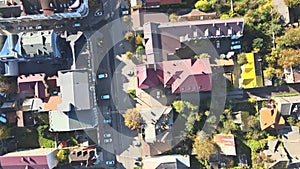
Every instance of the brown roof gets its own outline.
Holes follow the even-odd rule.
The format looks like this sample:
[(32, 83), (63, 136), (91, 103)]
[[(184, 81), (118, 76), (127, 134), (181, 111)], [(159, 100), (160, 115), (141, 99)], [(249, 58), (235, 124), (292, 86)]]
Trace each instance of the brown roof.
[(146, 7), (147, 6), (155, 6), (164, 5), (173, 4), (177, 4), (181, 3), (181, 0), (145, 0)]
[(170, 21), (169, 20), (168, 17), (165, 13), (153, 13), (147, 12), (141, 9), (133, 11), (131, 15), (133, 26), (134, 29), (138, 29), (142, 27), (143, 27), (144, 24), (148, 22), (157, 22), (161, 23)]
[(61, 96), (50, 96), (48, 101), (44, 104), (44, 111), (53, 111), (57, 110), (57, 105), (61, 103)]
[(178, 20), (197, 20), (212, 19), (216, 17), (216, 12), (213, 12), (209, 13), (203, 12), (197, 9), (193, 9), (190, 13), (183, 15), (179, 16)]
[(276, 108), (275, 109), (267, 108), (262, 108), (260, 111), (260, 125), (262, 130), (264, 130), (270, 127), (271, 128), (276, 129), (280, 129), (284, 128), (285, 122), (284, 118), (281, 116)]

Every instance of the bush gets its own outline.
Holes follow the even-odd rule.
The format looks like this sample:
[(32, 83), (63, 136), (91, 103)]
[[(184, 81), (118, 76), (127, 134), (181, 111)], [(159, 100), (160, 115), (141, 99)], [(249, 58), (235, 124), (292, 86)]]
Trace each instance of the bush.
[(54, 148), (55, 146), (54, 136), (53, 134), (49, 132), (49, 126), (47, 125), (42, 125), (44, 126), (40, 126), (37, 128), (38, 134), (39, 139), (38, 139), (40, 147), (49, 148)]
[(126, 58), (130, 60), (131, 58), (132, 60), (133, 54), (133, 53), (129, 51), (128, 50), (125, 54)]
[(237, 62), (239, 65), (243, 65), (247, 63), (248, 63), (246, 56), (246, 54), (245, 53), (241, 53), (237, 55), (237, 60), (238, 58)]
[(135, 38), (135, 41), (136, 45), (143, 45), (143, 42), (144, 40), (142, 36), (138, 34)]
[(129, 96), (133, 99), (136, 98), (136, 90), (129, 90), (128, 92)]
[(62, 162), (68, 159), (68, 157), (69, 151), (66, 149), (60, 149), (56, 155), (56, 159), (60, 162)]

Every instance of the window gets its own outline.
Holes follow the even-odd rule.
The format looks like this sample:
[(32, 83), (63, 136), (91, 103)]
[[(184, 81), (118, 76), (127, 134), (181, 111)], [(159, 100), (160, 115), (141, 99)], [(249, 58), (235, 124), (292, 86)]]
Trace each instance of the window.
[(184, 88), (183, 86), (181, 89), (182, 91), (186, 89)]
[(216, 42), (216, 48), (218, 48), (219, 50), (220, 46), (220, 41), (218, 39)]

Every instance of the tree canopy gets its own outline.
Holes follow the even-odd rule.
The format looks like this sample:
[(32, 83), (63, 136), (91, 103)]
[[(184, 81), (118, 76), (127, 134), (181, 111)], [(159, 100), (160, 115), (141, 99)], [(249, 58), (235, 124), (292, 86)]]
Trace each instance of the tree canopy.
[(197, 154), (197, 158), (200, 160), (209, 160), (210, 155), (217, 153), (218, 147), (214, 141), (213, 143), (213, 140), (209, 138), (206, 138), (202, 139), (198, 136), (196, 137), (195, 138), (193, 144), (193, 151)]
[(68, 152), (69, 154), (68, 150), (64, 149), (60, 149), (57, 153), (56, 155), (56, 159), (60, 162), (62, 162), (66, 160), (67, 160), (68, 156)]
[(11, 133), (11, 129), (5, 126), (0, 126), (0, 139), (5, 139), (10, 137)]
[(300, 0), (284, 0), (285, 4), (289, 7), (291, 8), (298, 7), (296, 6), (300, 5)]
[(132, 130), (136, 130), (134, 129), (140, 128), (141, 121), (141, 117), (140, 113), (137, 109), (133, 108), (135, 109), (131, 109), (125, 110), (127, 111), (123, 114), (125, 125), (131, 129)]
[(212, 8), (212, 7), (211, 3), (207, 0), (200, 0), (195, 3), (195, 8), (205, 12), (211, 10)]

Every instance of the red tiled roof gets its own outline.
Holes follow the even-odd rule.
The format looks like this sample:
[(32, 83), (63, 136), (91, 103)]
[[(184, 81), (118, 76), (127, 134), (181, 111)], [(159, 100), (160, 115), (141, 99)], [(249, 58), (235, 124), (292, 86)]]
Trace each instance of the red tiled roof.
[(188, 59), (182, 60), (166, 61), (159, 63), (154, 66), (146, 65), (140, 65), (136, 67), (137, 71), (138, 85), (139, 88), (153, 88), (158, 87), (163, 84), (165, 88), (167, 87), (171, 87), (172, 93), (187, 92), (192, 92), (207, 91), (211, 90), (211, 76), (212, 72), (208, 58), (204, 58), (200, 59)]
[(26, 167), (29, 168), (31, 167), (35, 169), (49, 169), (47, 160), (47, 156), (41, 156), (43, 155), (37, 156), (29, 156), (23, 155), (25, 156), (1, 156), (0, 159), (1, 163), (1, 167), (4, 169), (26, 169)]
[(165, 87), (166, 87), (171, 84), (172, 92), (172, 93), (187, 92), (192, 92), (207, 91), (211, 90), (211, 73), (212, 73), (210, 65), (209, 60), (208, 58), (204, 58), (200, 59), (189, 59), (181, 60), (167, 61), (163, 62), (164, 82)]
[(228, 135), (222, 134), (218, 134), (214, 136), (214, 142), (219, 146), (221, 150), (221, 154), (227, 155), (231, 155), (235, 156), (236, 154), (235, 142), (234, 137), (232, 134), (226, 134)]

